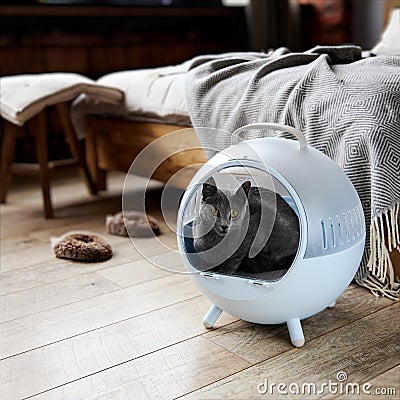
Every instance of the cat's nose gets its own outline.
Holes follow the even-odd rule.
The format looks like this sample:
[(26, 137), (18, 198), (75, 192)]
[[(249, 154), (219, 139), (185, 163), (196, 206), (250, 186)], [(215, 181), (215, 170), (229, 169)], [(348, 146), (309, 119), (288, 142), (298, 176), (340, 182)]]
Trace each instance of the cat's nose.
[(228, 229), (228, 225), (220, 225), (221, 231), (224, 233), (226, 233)]

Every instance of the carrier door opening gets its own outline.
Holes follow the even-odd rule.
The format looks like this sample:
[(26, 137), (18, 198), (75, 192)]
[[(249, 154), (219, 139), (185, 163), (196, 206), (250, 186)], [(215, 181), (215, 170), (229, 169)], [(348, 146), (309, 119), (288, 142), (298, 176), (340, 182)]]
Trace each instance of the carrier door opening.
[(184, 211), (183, 220), (184, 247), (190, 264), (198, 271), (207, 271), (218, 274), (269, 281), (281, 279), (288, 271), (293, 264), (299, 247), (300, 233), (299, 214), (295, 202), (284, 185), (266, 171), (257, 168), (240, 166), (221, 168), (194, 189)]

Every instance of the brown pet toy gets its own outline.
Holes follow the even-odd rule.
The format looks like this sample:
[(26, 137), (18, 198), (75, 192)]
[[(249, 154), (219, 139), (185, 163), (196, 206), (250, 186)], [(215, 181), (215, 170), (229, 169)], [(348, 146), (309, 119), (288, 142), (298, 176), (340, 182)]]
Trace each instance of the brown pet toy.
[(113, 254), (111, 246), (104, 238), (94, 234), (86, 232), (70, 232), (60, 237), (51, 238), (52, 247), (56, 257), (89, 262), (96, 262), (105, 261), (111, 258)]
[(114, 215), (107, 216), (106, 221), (106, 228), (108, 233), (111, 234), (120, 236), (143, 237), (149, 237), (160, 234), (160, 229), (158, 221), (153, 217), (137, 211), (126, 211), (125, 213), (119, 212)]

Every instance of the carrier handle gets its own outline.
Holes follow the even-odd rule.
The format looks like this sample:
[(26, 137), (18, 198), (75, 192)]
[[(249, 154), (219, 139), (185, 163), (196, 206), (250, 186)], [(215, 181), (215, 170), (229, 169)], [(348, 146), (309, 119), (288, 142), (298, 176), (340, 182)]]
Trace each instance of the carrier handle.
[(237, 144), (240, 139), (240, 133), (246, 130), (253, 129), (273, 129), (278, 131), (291, 133), (293, 135), (298, 139), (300, 146), (300, 150), (307, 148), (307, 142), (305, 137), (303, 133), (293, 127), (282, 124), (276, 123), (253, 123), (241, 127), (236, 130), (232, 133), (231, 142), (233, 144)]

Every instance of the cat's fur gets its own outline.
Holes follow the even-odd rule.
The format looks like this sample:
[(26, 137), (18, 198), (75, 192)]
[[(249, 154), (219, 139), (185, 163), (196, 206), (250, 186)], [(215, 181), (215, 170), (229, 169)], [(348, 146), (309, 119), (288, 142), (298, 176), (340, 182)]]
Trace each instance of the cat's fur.
[[(215, 179), (211, 178), (203, 184), (201, 204), (193, 225), (194, 238), (193, 245), (205, 267), (211, 271), (229, 274), (250, 275), (274, 270), (287, 269), (291, 266), (297, 251), (299, 240), (299, 224), (298, 219), (294, 211), (279, 194), (265, 188), (257, 187), (252, 187), (249, 181), (244, 182), (238, 190), (233, 192), (216, 188)], [(236, 218), (232, 218), (232, 210), (237, 214)]]

